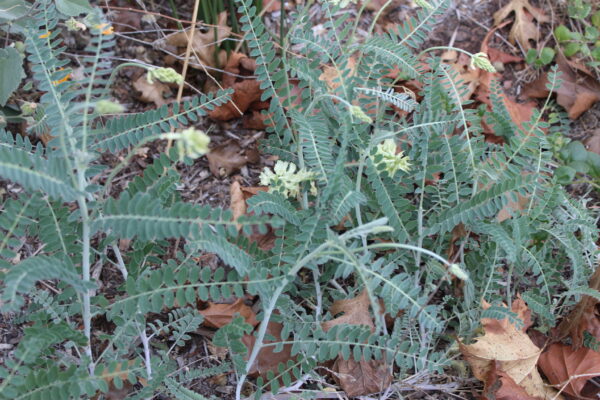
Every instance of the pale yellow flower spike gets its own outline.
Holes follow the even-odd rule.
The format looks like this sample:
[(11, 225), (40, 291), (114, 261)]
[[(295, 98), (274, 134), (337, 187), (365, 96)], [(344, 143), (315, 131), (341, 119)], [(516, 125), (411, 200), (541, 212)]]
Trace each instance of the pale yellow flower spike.
[(314, 173), (307, 171), (304, 169), (297, 170), (297, 166), (295, 164), (279, 160), (275, 164), (273, 172), (266, 167), (260, 175), (260, 184), (264, 186), (269, 186), (269, 192), (277, 191), (288, 197), (296, 197), (300, 191), (300, 183), (314, 179)]
[(483, 52), (480, 52), (473, 55), (471, 61), (470, 65), (472, 69), (479, 68), (483, 70), (488, 72), (495, 73), (496, 69), (495, 68), (490, 61), (487, 54)]
[(391, 177), (399, 170), (402, 170), (406, 172), (410, 170), (409, 158), (403, 155), (403, 151), (397, 152), (397, 147), (395, 141), (392, 139), (387, 139), (380, 143), (377, 147), (376, 155), (382, 156), (381, 162), (380, 160), (377, 165), (383, 164), (386, 170)]

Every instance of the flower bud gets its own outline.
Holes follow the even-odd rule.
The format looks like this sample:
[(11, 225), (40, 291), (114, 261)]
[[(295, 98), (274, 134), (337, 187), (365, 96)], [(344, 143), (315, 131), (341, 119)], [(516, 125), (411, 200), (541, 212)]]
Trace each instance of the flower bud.
[(495, 73), (496, 69), (495, 68), (490, 61), (487, 54), (482, 52), (480, 52), (473, 55), (471, 61), (471, 68), (479, 68), (485, 71)]
[(424, 9), (426, 9), (433, 10), (434, 8), (430, 3), (425, 0), (414, 0), (415, 4), (420, 7)]
[(465, 271), (461, 268), (459, 264), (454, 263), (449, 266), (449, 272), (456, 277), (461, 280), (466, 281), (469, 279), (469, 276), (466, 271)]
[(370, 123), (374, 122), (372, 120), (360, 107), (352, 105), (351, 107), (350, 105), (350, 111), (353, 116), (357, 118), (361, 121), (366, 123)]
[(23, 116), (28, 116), (34, 114), (37, 108), (38, 104), (34, 102), (26, 102), (21, 105), (21, 111)]
[(119, 103), (107, 100), (99, 100), (96, 104), (95, 109), (97, 113), (101, 115), (108, 114), (116, 114), (123, 113), (124, 107)]

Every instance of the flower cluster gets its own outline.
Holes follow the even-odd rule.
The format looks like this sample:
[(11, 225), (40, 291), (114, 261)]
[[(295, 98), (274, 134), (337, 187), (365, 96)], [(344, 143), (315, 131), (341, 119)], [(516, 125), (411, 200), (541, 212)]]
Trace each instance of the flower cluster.
[(167, 68), (161, 67), (159, 68), (154, 68), (149, 70), (147, 74), (147, 79), (148, 83), (152, 84), (154, 79), (158, 80), (165, 83), (172, 83), (181, 84), (183, 81), (183, 76), (175, 71), (173, 68)]
[(299, 169), (298, 171), (296, 164), (278, 160), (275, 165), (273, 171), (267, 168), (266, 167), (260, 175), (260, 185), (269, 186), (269, 191), (277, 191), (288, 197), (294, 197), (298, 195), (300, 191), (300, 185), (302, 182), (309, 181), (315, 178), (315, 174), (304, 169)]
[(85, 24), (79, 21), (72, 17), (64, 23), (69, 31), (85, 31), (87, 28)]
[[(376, 164), (378, 165), (383, 164), (387, 172), (392, 176), (399, 170), (408, 171), (410, 170), (410, 166), (408, 157), (404, 156), (402, 151), (398, 151), (395, 141), (392, 139), (386, 139), (377, 146), (377, 150), (375, 154)], [(380, 156), (382, 160), (379, 160)]]

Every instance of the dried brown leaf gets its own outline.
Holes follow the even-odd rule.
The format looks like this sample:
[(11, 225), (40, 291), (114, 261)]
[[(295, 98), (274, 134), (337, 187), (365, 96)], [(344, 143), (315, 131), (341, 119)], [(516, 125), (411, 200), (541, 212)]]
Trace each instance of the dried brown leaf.
[[(341, 85), (340, 76), (340, 72), (335, 67), (329, 66), (325, 66), (322, 73), (319, 77), (319, 80), (326, 82), (327, 86), (332, 90), (336, 89)], [(346, 67), (344, 72), (346, 77), (353, 76), (355, 71), (356, 65), (356, 61), (354, 57), (350, 57), (347, 62), (345, 66)], [(351, 70), (348, 72), (347, 70)]]
[(161, 106), (167, 103), (164, 98), (164, 93), (171, 93), (169, 86), (155, 79), (152, 84), (148, 82), (146, 76), (148, 74), (144, 74), (134, 81), (133, 86), (137, 91), (141, 92), (139, 98), (140, 100), (148, 103), (152, 102), (157, 106)]
[(505, 372), (499, 368), (498, 362), (494, 362), (491, 366), (485, 382), (484, 390), (481, 397), (485, 400), (538, 400), (542, 398), (532, 396), (526, 392), (524, 388), (515, 383), (515, 381)]
[[(238, 181), (234, 181), (230, 187), (230, 208), (232, 212), (234, 221), (235, 221), (241, 216), (245, 215), (247, 207), (243, 192), (242, 192), (240, 183)], [(238, 231), (242, 226), (237, 225)]]
[[(215, 27), (211, 27), (205, 32), (199, 29), (195, 30), (192, 45), (192, 49), (190, 66), (197, 69), (202, 69), (201, 64), (215, 68), (219, 68), (223, 60), (215, 59), (215, 46), (217, 45), (229, 36), (231, 32), (231, 28), (227, 26), (227, 12), (220, 12), (217, 23)], [(169, 35), (164, 39), (167, 46), (173, 46), (179, 49), (178, 53), (182, 56), (185, 51), (191, 31), (189, 29)]]
[[(266, 377), (268, 371), (277, 372), (279, 363), (283, 363), (284, 364), (291, 359), (291, 344), (287, 344), (283, 346), (282, 351), (275, 353), (275, 346), (262, 347), (254, 363), (251, 367), (249, 373), (252, 377), (261, 376)], [(282, 328), (282, 324), (276, 322), (270, 321), (267, 326), (266, 334), (274, 337), (274, 340), (264, 340), (264, 344), (274, 343), (282, 341), (281, 334)], [(248, 355), (252, 352), (256, 339), (254, 335), (251, 334), (247, 334), (242, 337), (242, 341), (248, 349)]]
[(590, 136), (586, 139), (585, 143), (587, 147), (588, 150), (597, 154), (600, 154), (600, 129), (595, 129)]
[(369, 312), (370, 300), (367, 291), (363, 291), (357, 296), (353, 298), (337, 300), (331, 305), (330, 312), (333, 316), (340, 314), (342, 315), (329, 321), (322, 322), (322, 327), (324, 331), (327, 331), (334, 326), (342, 324), (361, 325), (367, 326), (372, 330), (374, 330), (374, 324)]
[(334, 363), (332, 370), (337, 372), (335, 376), (341, 387), (349, 398), (383, 391), (391, 385), (392, 377), (390, 369), (390, 365), (380, 360), (371, 360), (369, 361), (361, 360), (357, 362), (352, 358), (345, 360), (339, 355)]
[(590, 400), (597, 399), (597, 394), (600, 393), (600, 387), (590, 381), (596, 377), (600, 377), (600, 353), (587, 348), (582, 348), (575, 350), (570, 346), (558, 343), (554, 343), (540, 357), (538, 365), (551, 383), (561, 389), (564, 387), (564, 392), (576, 399)]
[(539, 23), (551, 22), (541, 9), (532, 6), (528, 0), (511, 0), (507, 5), (494, 14), (494, 25), (500, 25), (513, 11), (515, 15), (515, 21), (512, 26), (509, 36), (509, 40), (513, 43), (517, 40), (525, 50), (531, 49), (531, 45), (530, 41), (538, 42), (540, 38), (540, 33), (537, 25), (533, 20), (535, 19)]
[(223, 80), (223, 87), (228, 88), (232, 88), (234, 91), (229, 102), (220, 106), (209, 112), (209, 116), (214, 120), (225, 121), (239, 117), (249, 109), (258, 110), (268, 108), (268, 104), (261, 102), (261, 98), (263, 91), (260, 87), (260, 83), (255, 78), (251, 78), (254, 74), (256, 67), (256, 61), (241, 53), (232, 53), (227, 63)]
[[(567, 60), (563, 55), (559, 54), (557, 58), (558, 69), (561, 73), (562, 85), (554, 90), (557, 95), (557, 102), (566, 109), (570, 118), (575, 119), (593, 106), (596, 102), (600, 100), (600, 84), (583, 65)], [(526, 86), (521, 94), (525, 97), (536, 98), (543, 98), (548, 95), (548, 91), (545, 86), (548, 81), (546, 73), (535, 81)]]
[[(362, 359), (357, 361), (352, 358), (345, 360), (340, 354), (334, 363), (333, 369), (335, 378), (349, 397), (353, 397), (381, 391), (389, 386), (392, 378), (390, 366), (384, 359), (366, 361)], [(344, 314), (336, 318), (322, 323), (322, 327), (326, 332), (334, 326), (342, 324), (365, 325), (373, 331), (375, 327), (369, 310), (370, 300), (366, 289), (354, 298), (338, 300), (333, 303), (329, 310), (332, 315)]]
[[(567, 317), (562, 320), (554, 336), (555, 340), (559, 341), (570, 335), (575, 350), (579, 349), (583, 343), (583, 334), (586, 331), (600, 341), (600, 303), (596, 298), (585, 295), (574, 308)], [(597, 267), (589, 282), (589, 287), (593, 289), (600, 290), (600, 267)]]
[(243, 150), (238, 142), (234, 140), (229, 140), (216, 146), (206, 155), (209, 163), (209, 168), (213, 174), (218, 177), (223, 177), (231, 175), (234, 172), (245, 166), (248, 161)]
[[(490, 370), (494, 368), (502, 370), (531, 396), (549, 400), (555, 397), (555, 391), (545, 386), (536, 366), (541, 351), (530, 339), (524, 330), (531, 324), (530, 313), (523, 300), (517, 299), (512, 306), (512, 310), (524, 321), (524, 325), (520, 330), (507, 319), (502, 320), (482, 319), (485, 334), (477, 339), (475, 343), (468, 345), (459, 342), (459, 348), (465, 360), (469, 363), (476, 378), (484, 382), (490, 379)], [(484, 308), (488, 308), (490, 304), (484, 304)]]
[(243, 299), (239, 298), (233, 303), (229, 304), (223, 303), (215, 303), (209, 302), (209, 307), (198, 312), (204, 316), (204, 324), (209, 327), (216, 328), (220, 328), (230, 323), (237, 312), (245, 319), (245, 322), (253, 326), (257, 325), (256, 315), (252, 309), (244, 303)]

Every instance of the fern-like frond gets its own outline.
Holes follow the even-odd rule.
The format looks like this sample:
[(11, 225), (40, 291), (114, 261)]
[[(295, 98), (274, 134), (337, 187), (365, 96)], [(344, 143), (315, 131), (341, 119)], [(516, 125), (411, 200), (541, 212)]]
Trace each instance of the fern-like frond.
[(79, 193), (69, 182), (68, 167), (64, 160), (56, 158), (45, 159), (41, 154), (28, 152), (24, 150), (15, 148), (11, 149), (4, 147), (0, 147), (0, 175), (17, 183), (31, 190), (40, 190), (46, 193), (52, 197), (66, 201), (73, 201), (78, 197)]
[(375, 88), (357, 87), (353, 90), (378, 98), (395, 106), (404, 111), (408, 112), (412, 112), (418, 104), (408, 93), (400, 93), (396, 92), (393, 88), (389, 88), (385, 91), (381, 88)]
[(96, 286), (90, 283), (82, 281), (72, 265), (70, 265), (65, 261), (57, 258), (45, 256), (34, 256), (26, 259), (10, 268), (3, 278), (2, 300), (6, 308), (12, 310), (17, 309), (23, 305), (23, 301), (22, 294), (28, 293), (37, 281), (48, 279), (59, 279), (71, 286), (79, 292), (83, 292)]
[(507, 195), (523, 192), (531, 183), (531, 179), (524, 177), (518, 177), (494, 185), (489, 189), (481, 191), (469, 200), (465, 201), (450, 209), (444, 211), (437, 216), (433, 221), (429, 221), (430, 224), (427, 230), (428, 234), (441, 233), (447, 232), (453, 229), (457, 224), (461, 223), (468, 225), (476, 221), (496, 215), (508, 201)]
[(254, 217), (243, 217), (233, 222), (230, 210), (214, 209), (208, 206), (201, 206), (180, 202), (172, 204), (169, 208), (165, 208), (158, 199), (153, 197), (146, 193), (139, 193), (131, 197), (128, 192), (124, 192), (119, 199), (109, 199), (106, 203), (102, 215), (98, 216), (92, 223), (92, 231), (105, 230), (111, 229), (115, 233), (124, 237), (131, 237), (136, 236), (142, 240), (175, 237), (193, 238), (202, 236), (203, 228), (208, 225), (216, 229), (215, 233), (224, 234), (227, 227), (232, 235), (236, 235), (238, 224), (248, 230), (255, 225), (259, 225), (265, 220)]
[(181, 106), (175, 102), (171, 108), (165, 105), (155, 110), (119, 117), (109, 120), (106, 125), (106, 133), (100, 131), (98, 137), (91, 136), (95, 141), (91, 146), (96, 149), (107, 149), (113, 152), (135, 145), (148, 136), (171, 132), (179, 128), (181, 124), (185, 125), (210, 111), (219, 106), (229, 101), (232, 89), (219, 90), (216, 94), (203, 95), (195, 97), (190, 101), (184, 102)]

